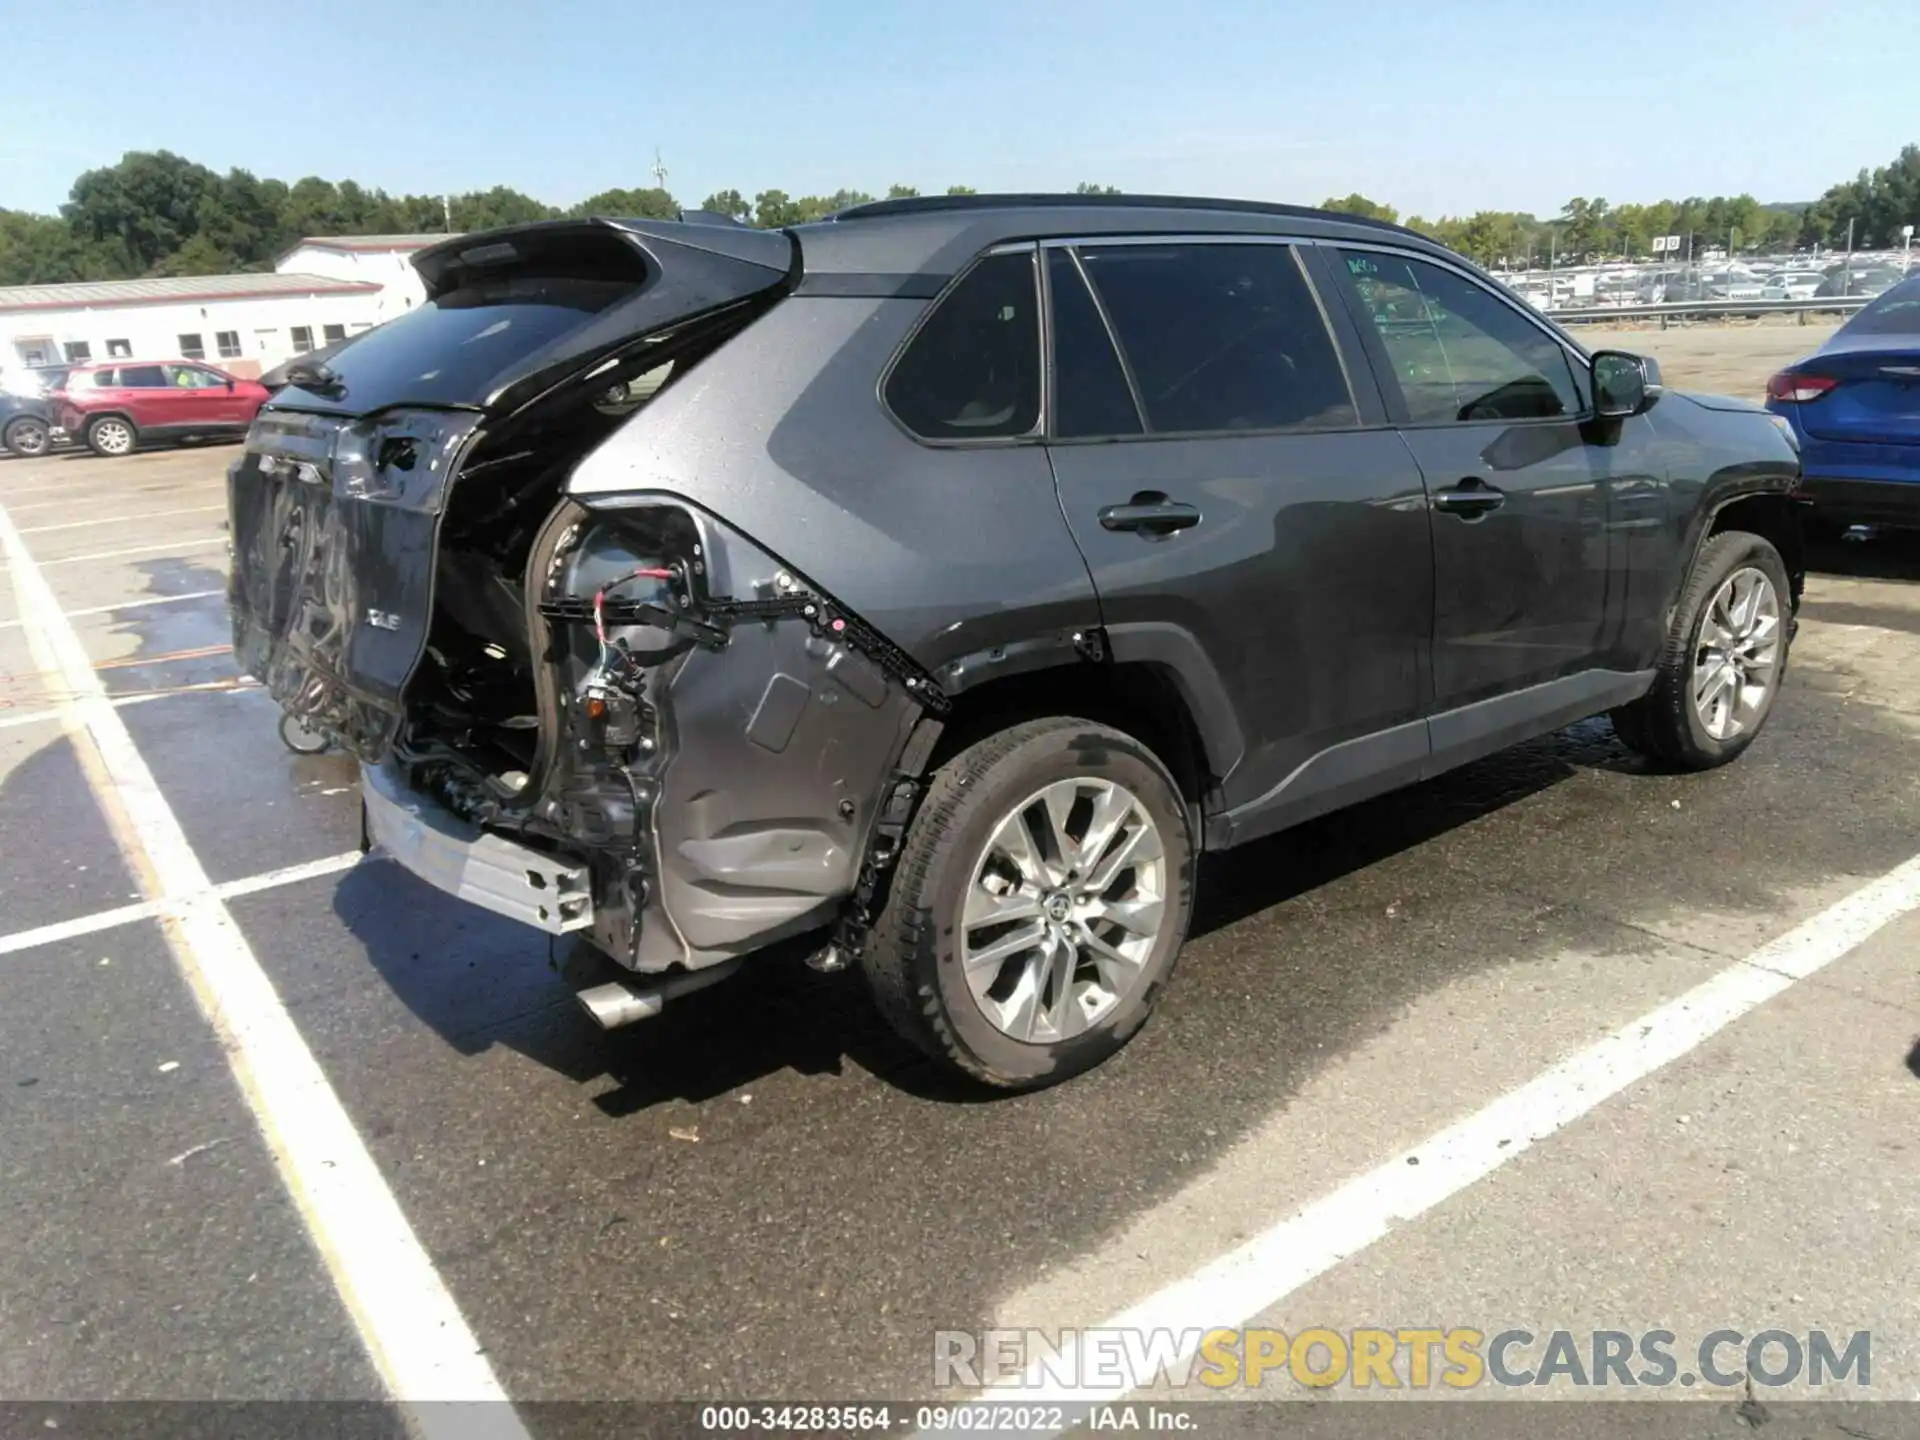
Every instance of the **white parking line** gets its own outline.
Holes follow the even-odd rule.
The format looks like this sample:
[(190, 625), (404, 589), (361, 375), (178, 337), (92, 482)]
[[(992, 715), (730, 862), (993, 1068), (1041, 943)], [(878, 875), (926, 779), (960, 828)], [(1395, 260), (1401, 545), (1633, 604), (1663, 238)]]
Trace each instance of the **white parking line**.
[[(68, 618), (117, 613), (121, 611), (225, 596), (225, 590), (210, 589), (172, 595), (152, 596), (140, 599), (85, 607), (64, 611)], [(25, 622), (20, 619), (0, 621), (0, 630), (21, 627)]]
[(58, 524), (23, 528), (20, 532), (23, 536), (115, 524), (121, 524), (184, 515), (226, 510), (226, 505), (204, 505), (174, 509), (113, 516), (95, 519), (65, 522)]
[[(1637, 1082), (1694, 1049), (1731, 1023), (1855, 949), (1883, 926), (1920, 907), (1920, 857), (1914, 858), (1695, 987), (1564, 1060), (1483, 1108), (1357, 1177), (1189, 1276), (1171, 1284), (1096, 1328), (1197, 1335), (1211, 1328), (1241, 1326), (1401, 1225), (1423, 1215)], [(1158, 1370), (1125, 1376), (1110, 1384), (1062, 1383), (1084, 1373), (1070, 1336), (1058, 1364), (1035, 1363), (1020, 1383), (979, 1395), (980, 1403), (1068, 1405), (1070, 1423), (1087, 1406), (1119, 1399), (1151, 1382)], [(1184, 1365), (1195, 1351), (1185, 1343), (1163, 1365)]]
[(107, 551), (57, 557), (40, 563), (40, 568), (93, 561), (101, 561), (161, 551), (188, 551), (223, 546), (227, 543), (226, 537), (222, 535), (195, 540), (173, 540)]
[[(234, 678), (165, 687), (110, 697), (110, 704), (117, 710), (179, 695), (209, 693), (243, 693), (263, 688), (258, 681), (243, 676)], [(54, 706), (20, 713), (0, 715), (0, 730), (25, 726), (62, 722), (68, 713), (63, 706)]]
[[(177, 899), (148, 900), (0, 937), (0, 957), (175, 912), (185, 901), (202, 897), (184, 896)], [(354, 867), (362, 858), (359, 852), (348, 852), (214, 885), (208, 893), (223, 900), (254, 894), (266, 890), (338, 873)]]
[[(7, 557), (27, 639), (41, 667), (62, 671), (69, 693), (66, 720), (84, 771), (147, 898), (169, 904), (162, 923), (180, 969), (220, 1041), (273, 1159), (388, 1390), (400, 1401), (506, 1401), (493, 1369), (315, 1058), (214, 887), (10, 517), (0, 505), (0, 552)], [(483, 1412), (422, 1406), (411, 1417), (418, 1428), (470, 1435), (483, 1414), (492, 1434), (526, 1436), (510, 1408), (503, 1404)]]

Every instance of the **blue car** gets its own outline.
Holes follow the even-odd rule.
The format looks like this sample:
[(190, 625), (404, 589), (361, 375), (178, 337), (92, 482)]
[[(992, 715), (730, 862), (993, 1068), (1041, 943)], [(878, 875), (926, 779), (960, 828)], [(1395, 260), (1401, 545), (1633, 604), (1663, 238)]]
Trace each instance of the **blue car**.
[(1825, 527), (1867, 524), (1920, 528), (1920, 273), (1888, 289), (1839, 329), (1819, 350), (1776, 374), (1768, 383), (1767, 409), (1787, 420), (1800, 446), (1803, 468), (1802, 499), (1811, 506), (1810, 518)]

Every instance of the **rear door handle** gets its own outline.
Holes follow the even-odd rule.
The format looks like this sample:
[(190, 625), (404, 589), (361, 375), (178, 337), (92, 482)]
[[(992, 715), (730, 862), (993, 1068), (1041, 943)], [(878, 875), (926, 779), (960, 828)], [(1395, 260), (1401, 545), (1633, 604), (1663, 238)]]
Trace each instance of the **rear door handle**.
[(1506, 497), (1503, 492), (1473, 477), (1467, 477), (1456, 488), (1440, 491), (1434, 495), (1432, 502), (1434, 509), (1470, 520), (1477, 519), (1504, 505)]
[(1194, 506), (1161, 498), (1149, 500), (1136, 496), (1132, 503), (1104, 507), (1098, 513), (1100, 525), (1110, 531), (1129, 531), (1154, 535), (1165, 535), (1199, 524), (1202, 513)]

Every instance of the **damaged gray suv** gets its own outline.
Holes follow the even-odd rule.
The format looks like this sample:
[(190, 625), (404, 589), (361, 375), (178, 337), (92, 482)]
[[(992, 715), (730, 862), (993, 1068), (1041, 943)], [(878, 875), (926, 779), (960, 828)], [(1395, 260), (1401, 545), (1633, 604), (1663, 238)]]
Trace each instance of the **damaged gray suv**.
[(1088, 1068), (1125, 1044), (1164, 992), (1192, 914), (1197, 859), (1606, 710), (1627, 744), (1680, 768), (1724, 763), (1755, 739), (1778, 693), (1802, 583), (1791, 436), (1753, 404), (1663, 392), (1651, 361), (1582, 347), (1470, 265), (1409, 231), (1346, 216), (1239, 202), (1027, 196), (887, 201), (784, 232), (704, 218), (557, 222), (452, 238), (418, 256), (426, 303), (286, 376), (230, 472), (235, 650), (289, 714), (360, 758), (367, 840), (436, 886), (612, 960), (581, 1000), (604, 1026), (646, 1017), (783, 938), (818, 936), (818, 967), (861, 966), (885, 1015), (930, 1054), (998, 1087), (1034, 1087)]

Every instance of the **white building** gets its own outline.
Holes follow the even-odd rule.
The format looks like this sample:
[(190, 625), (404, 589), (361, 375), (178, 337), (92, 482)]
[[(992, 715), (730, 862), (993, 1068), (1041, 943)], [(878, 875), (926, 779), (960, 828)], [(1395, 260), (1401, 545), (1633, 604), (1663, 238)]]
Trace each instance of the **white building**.
[(425, 291), (411, 263), (416, 252), (451, 237), (443, 233), (305, 237), (275, 263), (280, 272), (324, 276), (338, 281), (371, 283), (381, 287), (380, 320), (389, 319), (424, 301)]
[(410, 262), (417, 251), (449, 237), (441, 234), (305, 238), (280, 258), (275, 272), (0, 287), (0, 385), (15, 368), (116, 358), (203, 359), (239, 377), (254, 378), (298, 353), (328, 345), (408, 311), (424, 299), (424, 290)]
[(381, 317), (379, 286), (299, 273), (251, 273), (229, 275), (0, 287), (0, 369), (126, 357), (203, 359), (242, 378), (253, 378), (299, 352), (320, 347), (372, 327)]

